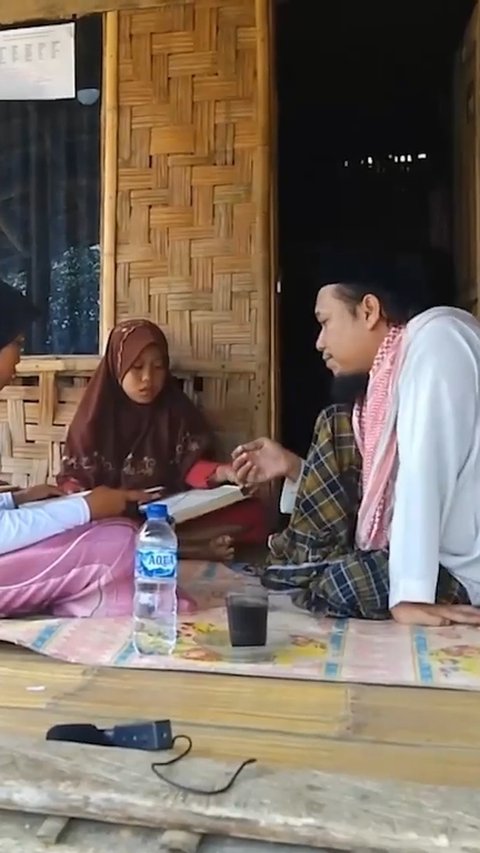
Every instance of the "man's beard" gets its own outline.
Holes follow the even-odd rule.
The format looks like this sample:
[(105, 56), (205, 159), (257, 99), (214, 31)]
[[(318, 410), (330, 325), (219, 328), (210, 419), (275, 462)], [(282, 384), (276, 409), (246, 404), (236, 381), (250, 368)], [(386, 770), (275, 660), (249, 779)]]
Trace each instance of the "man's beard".
[(354, 404), (362, 401), (365, 396), (369, 378), (368, 373), (357, 373), (353, 374), (338, 374), (333, 379), (331, 392), (333, 402), (340, 404), (353, 406)]

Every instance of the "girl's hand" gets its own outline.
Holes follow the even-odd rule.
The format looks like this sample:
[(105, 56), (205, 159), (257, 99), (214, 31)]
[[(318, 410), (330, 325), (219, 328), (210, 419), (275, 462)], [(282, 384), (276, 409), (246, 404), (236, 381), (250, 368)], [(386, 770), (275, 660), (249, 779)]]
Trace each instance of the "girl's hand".
[(101, 486), (96, 488), (85, 497), (86, 502), (89, 506), (92, 520), (98, 520), (119, 517), (124, 515), (131, 508), (156, 499), (158, 497), (150, 492), (136, 490), (114, 489), (105, 486)]
[(210, 485), (232, 484), (240, 487), (245, 495), (252, 496), (258, 489), (258, 485), (254, 484), (244, 484), (237, 475), (232, 466), (228, 465), (219, 465), (211, 479), (210, 477)]
[(68, 479), (60, 483), (59, 487), (64, 495), (68, 495), (75, 494), (84, 491), (83, 487), (77, 480), (73, 479)]
[(62, 490), (57, 487), (46, 484), (40, 484), (27, 489), (20, 490), (13, 492), (14, 501), (17, 507), (18, 507), (26, 503), (39, 501), (59, 497), (63, 495)]
[(228, 483), (236, 485), (239, 485), (239, 482), (235, 473), (232, 466), (227, 464), (220, 464), (216, 469), (213, 474), (211, 478), (211, 482), (216, 485), (226, 484)]

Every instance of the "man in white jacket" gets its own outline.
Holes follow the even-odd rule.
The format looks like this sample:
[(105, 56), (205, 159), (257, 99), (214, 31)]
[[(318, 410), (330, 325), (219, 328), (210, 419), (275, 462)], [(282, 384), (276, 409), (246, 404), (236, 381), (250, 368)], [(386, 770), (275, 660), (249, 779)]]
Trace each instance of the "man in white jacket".
[(252, 483), (285, 477), (281, 510), (292, 514), (287, 528), (270, 539), (271, 565), (265, 570), (263, 582), (270, 587), (299, 589), (300, 603), (312, 610), (334, 616), (395, 619), (406, 624), (441, 625), (456, 623), (480, 624), (480, 473), (480, 324), (464, 311), (441, 307), (419, 312), (411, 296), (372, 280), (364, 282), (331, 279), (318, 293), (315, 312), (320, 328), (316, 346), (340, 384), (347, 382), (355, 388), (353, 414), (351, 406), (332, 406), (320, 415), (306, 462), (267, 438), (236, 448), (233, 465), (241, 482)]

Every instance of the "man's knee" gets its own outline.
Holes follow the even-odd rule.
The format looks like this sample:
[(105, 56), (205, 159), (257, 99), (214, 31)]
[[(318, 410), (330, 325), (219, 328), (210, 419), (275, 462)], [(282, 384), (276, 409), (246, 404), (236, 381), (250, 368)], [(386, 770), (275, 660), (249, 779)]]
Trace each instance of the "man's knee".
[(383, 553), (376, 555), (364, 555), (360, 558), (341, 560), (327, 564), (322, 577), (321, 592), (331, 613), (343, 617), (375, 619), (384, 619), (389, 617), (389, 600), (388, 565), (387, 560)]

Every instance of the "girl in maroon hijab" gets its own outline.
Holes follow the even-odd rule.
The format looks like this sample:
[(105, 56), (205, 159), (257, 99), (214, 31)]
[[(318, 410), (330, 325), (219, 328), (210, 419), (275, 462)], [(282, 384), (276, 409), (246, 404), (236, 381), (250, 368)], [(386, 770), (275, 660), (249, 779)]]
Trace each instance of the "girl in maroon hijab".
[[(167, 339), (158, 326), (146, 320), (131, 320), (119, 324), (110, 335), (105, 354), (85, 391), (68, 433), (58, 483), (67, 492), (103, 485), (135, 489), (162, 486), (171, 494), (190, 488), (207, 488), (236, 480), (231, 466), (214, 462), (214, 436), (205, 418), (181, 389), (170, 371)], [(243, 532), (237, 539), (243, 542), (265, 542), (267, 533), (261, 505), (256, 500), (249, 500), (210, 514), (209, 521), (217, 526), (240, 528)], [(229, 536), (222, 536), (211, 542), (210, 556), (221, 558), (233, 556), (232, 541)]]

